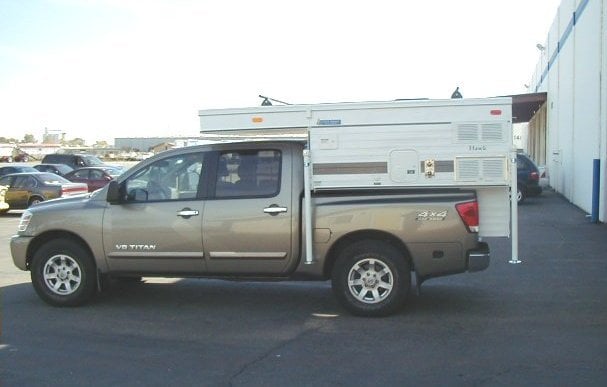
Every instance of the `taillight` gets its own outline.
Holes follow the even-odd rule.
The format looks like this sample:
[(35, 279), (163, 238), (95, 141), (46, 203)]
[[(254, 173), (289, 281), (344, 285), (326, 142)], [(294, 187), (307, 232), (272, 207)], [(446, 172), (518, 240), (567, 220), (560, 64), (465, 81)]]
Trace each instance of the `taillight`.
[(466, 226), (469, 232), (475, 232), (475, 233), (479, 231), (479, 218), (478, 201), (472, 201), (470, 202), (460, 203), (455, 206), (458, 213), (460, 217)]
[(534, 181), (539, 181), (539, 176), (538, 172), (532, 171), (534, 172), (530, 172), (529, 178)]

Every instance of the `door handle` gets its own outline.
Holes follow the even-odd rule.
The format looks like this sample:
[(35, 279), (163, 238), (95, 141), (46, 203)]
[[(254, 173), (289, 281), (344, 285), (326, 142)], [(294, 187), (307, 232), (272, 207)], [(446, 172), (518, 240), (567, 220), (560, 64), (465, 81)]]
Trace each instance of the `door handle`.
[(184, 217), (182, 218), (187, 219), (191, 217), (191, 216), (195, 216), (199, 215), (199, 211), (197, 210), (193, 210), (189, 208), (185, 208), (180, 211), (177, 212), (177, 216)]
[(288, 208), (286, 207), (282, 207), (275, 204), (272, 205), (266, 208), (263, 209), (264, 213), (271, 214), (269, 215), (275, 216), (279, 214), (280, 213), (284, 213), (288, 211)]

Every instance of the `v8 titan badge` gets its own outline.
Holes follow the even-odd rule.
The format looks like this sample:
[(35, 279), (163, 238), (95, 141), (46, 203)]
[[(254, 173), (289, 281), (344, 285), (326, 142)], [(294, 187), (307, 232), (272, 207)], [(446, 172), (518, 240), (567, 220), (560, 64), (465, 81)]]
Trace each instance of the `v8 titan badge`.
[(447, 210), (437, 211), (430, 210), (427, 210), (419, 212), (417, 214), (416, 220), (419, 221), (441, 221), (445, 220), (446, 217), (448, 212)]

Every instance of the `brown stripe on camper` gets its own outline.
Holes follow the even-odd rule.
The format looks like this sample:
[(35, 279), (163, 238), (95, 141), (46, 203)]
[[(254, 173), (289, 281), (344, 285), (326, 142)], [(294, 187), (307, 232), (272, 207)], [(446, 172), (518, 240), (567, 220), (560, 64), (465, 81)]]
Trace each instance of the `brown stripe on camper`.
[(313, 175), (326, 175), (349, 174), (370, 174), (387, 173), (388, 168), (387, 166), (387, 162), (355, 162), (351, 163), (317, 163), (313, 164)]

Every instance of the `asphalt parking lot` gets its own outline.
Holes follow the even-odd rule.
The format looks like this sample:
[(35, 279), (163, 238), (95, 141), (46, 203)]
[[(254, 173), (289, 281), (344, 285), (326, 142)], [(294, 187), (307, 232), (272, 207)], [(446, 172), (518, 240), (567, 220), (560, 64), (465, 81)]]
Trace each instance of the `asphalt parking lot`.
[(420, 295), (410, 294), (407, 307), (396, 316), (374, 319), (352, 317), (336, 304), (328, 283), (279, 282), (275, 283), (230, 282), (215, 280), (148, 280), (142, 284), (120, 285), (91, 304), (77, 308), (53, 308), (43, 303), (35, 294), (27, 274), (13, 267), (7, 243), (19, 220), (18, 214), (0, 215), (0, 289), (1, 293), (0, 386), (72, 385), (260, 385), (439, 385), (488, 386), (503, 385), (566, 386), (570, 385), (605, 386), (607, 378), (607, 226), (590, 224), (584, 213), (553, 192), (547, 192), (538, 198), (530, 198), (520, 209), (520, 265), (509, 264), (510, 246), (509, 240), (490, 240), (493, 264), (484, 272), (464, 274), (426, 281)]

